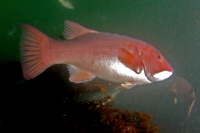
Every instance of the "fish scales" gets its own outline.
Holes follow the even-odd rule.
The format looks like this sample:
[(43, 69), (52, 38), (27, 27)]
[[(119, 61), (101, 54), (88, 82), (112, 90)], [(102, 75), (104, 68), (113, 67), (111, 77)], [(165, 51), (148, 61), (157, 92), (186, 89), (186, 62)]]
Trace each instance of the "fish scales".
[[(77, 37), (75, 39), (64, 41), (60, 41), (59, 43), (56, 41), (49, 44), (53, 45), (49, 50), (51, 54), (50, 56), (57, 56), (53, 58), (55, 64), (61, 63), (70, 64), (74, 65), (82, 70), (93, 73), (93, 74), (105, 79), (120, 83), (120, 82), (124, 82), (131, 78), (132, 76), (132, 80), (136, 80), (133, 76), (134, 72), (128, 68), (127, 69), (126, 68), (118, 59), (117, 55), (120, 45), (125, 44), (128, 42), (132, 44), (139, 44), (139, 42), (141, 46), (146, 45), (145, 42), (135, 39), (124, 36), (121, 36), (117, 34), (101, 33), (90, 33), (92, 34), (88, 34)], [(117, 67), (118, 66), (122, 68), (120, 72)], [(125, 69), (126, 73), (125, 75), (123, 71), (121, 71)], [(109, 67), (114, 65), (114, 63), (116, 67)], [(115, 78), (116, 79), (112, 80), (114, 76)], [(148, 82), (147, 80), (144, 82)]]
[(55, 64), (67, 64), (70, 74), (69, 81), (77, 83), (89, 81), (97, 77), (102, 78), (106, 80), (118, 83), (121, 83), (122, 86), (126, 88), (130, 88), (137, 85), (159, 81), (163, 80), (171, 76), (173, 72), (173, 69), (160, 52), (154, 47), (146, 42), (126, 36), (115, 34), (100, 32), (94, 30), (88, 29), (74, 22), (67, 20), (66, 19), (65, 24), (64, 36), (66, 40), (62, 41), (54, 40), (47, 36), (43, 33), (32, 26), (27, 24), (21, 24), (22, 30), (22, 35), (20, 45), (21, 60), (24, 78), (28, 79), (33, 78), (40, 74), (47, 68)]

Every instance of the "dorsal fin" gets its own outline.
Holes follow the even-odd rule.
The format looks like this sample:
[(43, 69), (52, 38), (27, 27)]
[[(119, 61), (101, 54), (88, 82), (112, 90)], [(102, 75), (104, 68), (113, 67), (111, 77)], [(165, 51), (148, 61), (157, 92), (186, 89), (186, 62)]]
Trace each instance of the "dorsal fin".
[(97, 33), (99, 32), (94, 30), (88, 29), (86, 28), (77, 23), (67, 20), (64, 21), (65, 27), (64, 32), (63, 34), (65, 39), (66, 39), (70, 40), (75, 38), (84, 34), (91, 33)]

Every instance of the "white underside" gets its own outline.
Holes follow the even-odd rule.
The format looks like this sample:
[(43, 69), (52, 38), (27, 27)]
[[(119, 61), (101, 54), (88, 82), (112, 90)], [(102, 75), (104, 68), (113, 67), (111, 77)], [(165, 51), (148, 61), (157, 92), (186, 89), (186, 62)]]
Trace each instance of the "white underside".
[(97, 61), (94, 65), (95, 68), (99, 68), (96, 71), (96, 76), (104, 79), (107, 80), (114, 82), (120, 83), (127, 82), (132, 82), (136, 84), (136, 85), (148, 83), (150, 83), (152, 82), (148, 80), (144, 72), (144, 70), (139, 74), (135, 73), (134, 71), (127, 67), (119, 61), (116, 57), (111, 57), (113, 58), (101, 59), (101, 61)]
[(166, 71), (162, 71), (162, 72), (157, 73), (152, 76), (158, 80), (156, 81), (161, 81), (170, 77), (173, 73), (173, 72)]

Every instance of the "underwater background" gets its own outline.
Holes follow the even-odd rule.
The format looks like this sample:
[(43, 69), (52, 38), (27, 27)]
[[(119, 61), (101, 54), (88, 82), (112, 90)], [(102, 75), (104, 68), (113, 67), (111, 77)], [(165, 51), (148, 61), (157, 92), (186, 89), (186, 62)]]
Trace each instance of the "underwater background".
[[(21, 32), (20, 23), (27, 23), (36, 27), (52, 38), (59, 39), (55, 37), (62, 35), (64, 27), (64, 20), (70, 20), (78, 23), (88, 28), (100, 31), (120, 34), (146, 41), (155, 46), (165, 57), (174, 69), (174, 76), (183, 77), (193, 85), (196, 98), (195, 104), (189, 117), (187, 115), (188, 108), (180, 103), (174, 104), (173, 96), (166, 81), (145, 85), (135, 87), (131, 89), (120, 92), (114, 99), (115, 106), (123, 110), (139, 111), (143, 113), (149, 113), (153, 115), (152, 119), (153, 123), (162, 127), (160, 133), (198, 133), (200, 130), (200, 107), (199, 101), (200, 89), (199, 79), (200, 53), (200, 1), (196, 0), (139, 0), (134, 1), (128, 0), (70, 0), (73, 5), (74, 9), (69, 9), (60, 4), (57, 0), (16, 0), (1, 1), (0, 8), (1, 12), (0, 31), (0, 70), (1, 74), (0, 105), (0, 129), (8, 128), (13, 130), (17, 129), (19, 130), (24, 127), (22, 126), (26, 116), (26, 126), (33, 132), (38, 132), (41, 123), (33, 125), (34, 121), (49, 121), (49, 114), (54, 120), (59, 119), (58, 112), (62, 110), (57, 103), (64, 94), (65, 90), (60, 88), (64, 86), (69, 87), (73, 85), (66, 85), (67, 76), (67, 71), (61, 66), (47, 70), (46, 76), (40, 76), (38, 80), (34, 79), (30, 81), (23, 80), (20, 64), (20, 57), (19, 48)], [(83, 115), (86, 113), (80, 110), (79, 113)], [(49, 76), (50, 71), (54, 74)], [(61, 78), (66, 77), (65, 81)]]

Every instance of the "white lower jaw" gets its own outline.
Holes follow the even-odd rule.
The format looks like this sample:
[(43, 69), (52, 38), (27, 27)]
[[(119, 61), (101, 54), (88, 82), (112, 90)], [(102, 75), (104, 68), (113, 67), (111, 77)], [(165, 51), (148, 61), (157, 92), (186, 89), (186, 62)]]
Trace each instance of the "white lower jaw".
[(162, 72), (157, 73), (152, 76), (158, 80), (156, 81), (161, 81), (166, 79), (170, 77), (173, 73), (173, 72), (166, 71), (162, 71)]

